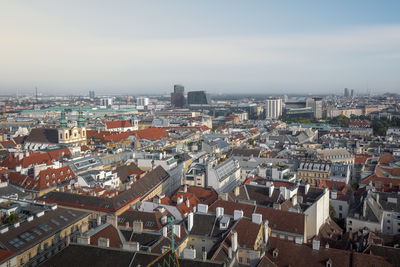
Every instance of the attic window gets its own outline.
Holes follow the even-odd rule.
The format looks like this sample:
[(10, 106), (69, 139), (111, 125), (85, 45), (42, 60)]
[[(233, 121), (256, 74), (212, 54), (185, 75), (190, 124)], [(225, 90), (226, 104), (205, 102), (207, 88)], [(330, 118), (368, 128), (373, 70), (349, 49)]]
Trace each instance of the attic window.
[(70, 174), (70, 169), (67, 169), (67, 173)]
[(61, 171), (60, 173), (61, 177), (63, 175), (63, 171)]
[(53, 178), (55, 178), (55, 174), (53, 172), (52, 177)]
[(47, 179), (49, 179), (49, 175), (48, 174), (44, 177)]

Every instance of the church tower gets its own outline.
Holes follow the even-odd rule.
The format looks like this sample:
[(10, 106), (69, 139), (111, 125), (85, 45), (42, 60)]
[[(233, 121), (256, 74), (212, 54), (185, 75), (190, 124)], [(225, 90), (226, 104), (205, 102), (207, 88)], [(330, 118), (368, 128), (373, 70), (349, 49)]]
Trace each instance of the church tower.
[(65, 110), (62, 110), (61, 113), (60, 123), (58, 131), (58, 143), (63, 144), (68, 143), (68, 141), (70, 138), (70, 132), (67, 125), (67, 121), (66, 117)]

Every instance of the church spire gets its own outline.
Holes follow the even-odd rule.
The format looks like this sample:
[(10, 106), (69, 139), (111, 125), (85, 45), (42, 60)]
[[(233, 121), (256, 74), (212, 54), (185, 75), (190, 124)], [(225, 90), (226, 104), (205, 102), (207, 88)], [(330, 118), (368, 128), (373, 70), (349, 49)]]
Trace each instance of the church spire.
[(78, 127), (82, 127), (86, 125), (84, 125), (85, 123), (85, 118), (83, 117), (83, 113), (81, 109), (80, 108), (79, 113), (77, 124)]
[(66, 129), (67, 127), (67, 121), (65, 111), (66, 110), (62, 110), (61, 113), (60, 125), (60, 129)]

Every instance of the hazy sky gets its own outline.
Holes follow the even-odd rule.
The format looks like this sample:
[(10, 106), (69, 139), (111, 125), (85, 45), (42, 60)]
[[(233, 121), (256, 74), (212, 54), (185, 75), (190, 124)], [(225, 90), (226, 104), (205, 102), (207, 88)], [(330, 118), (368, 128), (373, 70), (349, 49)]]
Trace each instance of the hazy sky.
[(135, 1), (33, 0), (19, 1), (0, 0), (0, 94), (33, 92), (36, 85), (40, 92), (61, 94), (76, 93), (87, 94), (89, 89), (100, 93), (165, 93), (171, 91), (174, 83), (184, 84), (187, 91), (203, 89), (211, 93), (318, 93), (341, 92), (344, 87), (353, 88), (358, 92), (365, 92), (368, 87), (373, 92), (400, 92), (400, 1), (347, 1), (295, 1), (209, 0), (195, 1), (151, 0)]

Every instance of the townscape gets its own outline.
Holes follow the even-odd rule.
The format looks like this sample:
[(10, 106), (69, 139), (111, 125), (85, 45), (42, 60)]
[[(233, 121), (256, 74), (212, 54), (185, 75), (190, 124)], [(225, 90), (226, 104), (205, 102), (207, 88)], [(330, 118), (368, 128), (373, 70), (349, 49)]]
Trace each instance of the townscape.
[(400, 266), (400, 94), (357, 94), (351, 89), (344, 89), (342, 94), (312, 95), (215, 95), (205, 91), (188, 90), (182, 85), (173, 85), (169, 95), (101, 95), (92, 90), (86, 94), (63, 96), (37, 94), (1, 96), (2, 116), (0, 128), (0, 266), (160, 266)]

